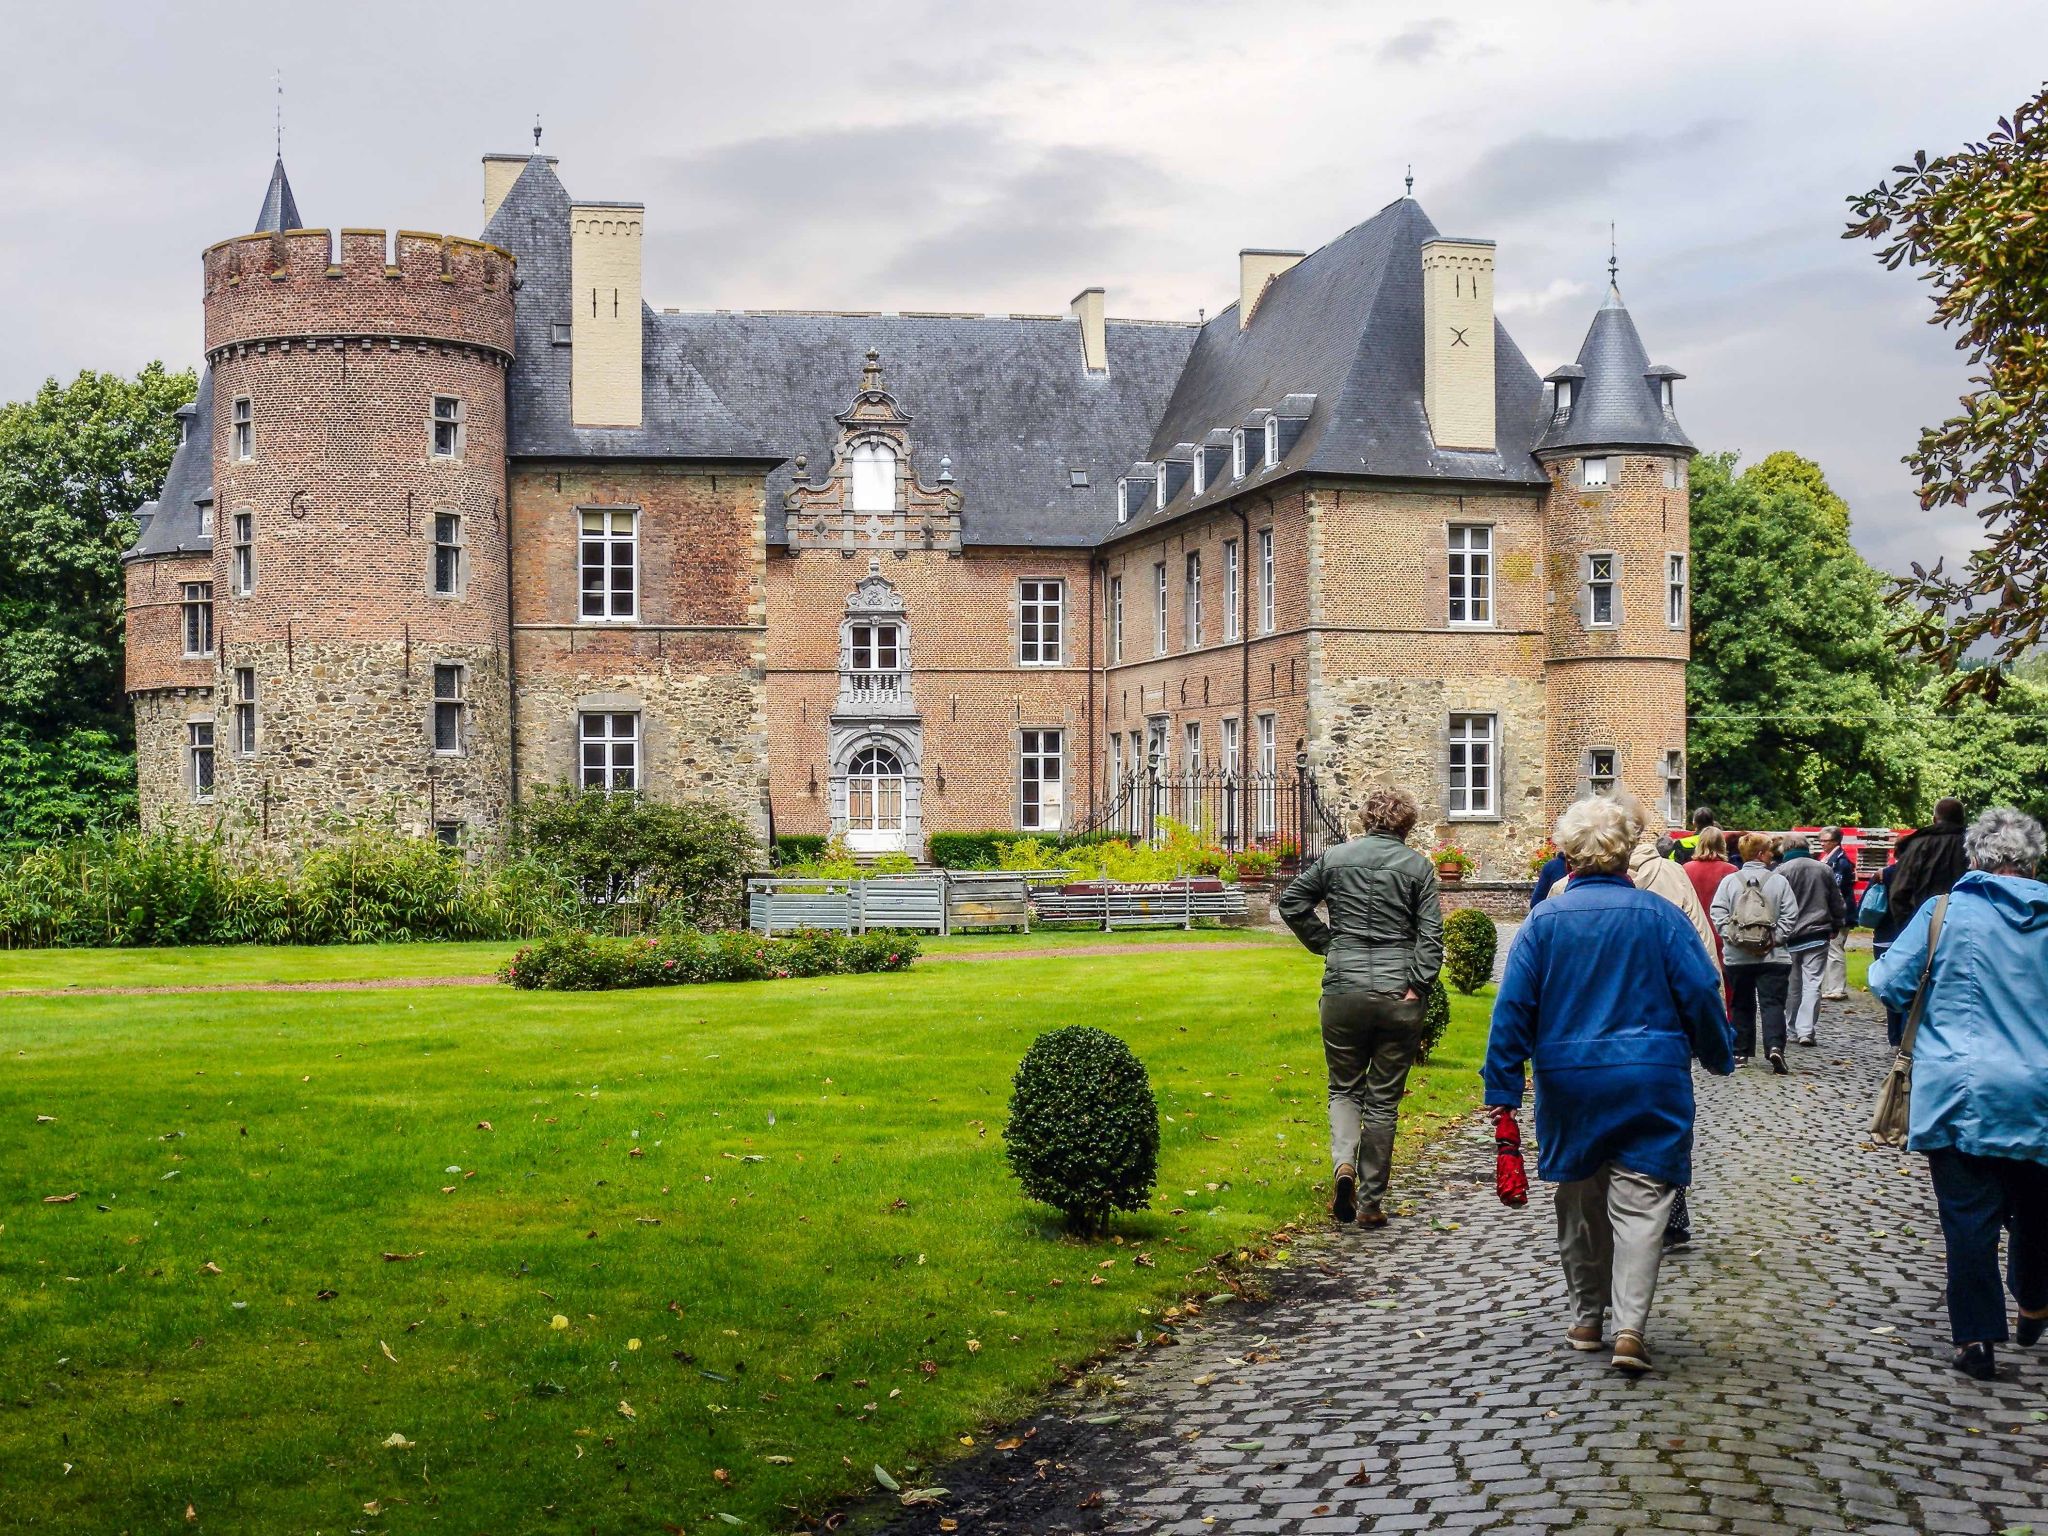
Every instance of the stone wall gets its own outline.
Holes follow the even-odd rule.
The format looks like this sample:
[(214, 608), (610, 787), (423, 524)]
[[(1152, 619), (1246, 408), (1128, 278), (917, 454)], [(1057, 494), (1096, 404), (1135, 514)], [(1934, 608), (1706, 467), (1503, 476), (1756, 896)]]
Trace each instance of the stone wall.
[(137, 785), (140, 823), (145, 832), (177, 831), (195, 834), (209, 834), (219, 823), (218, 803), (199, 800), (195, 794), (188, 763), (188, 726), (193, 721), (214, 719), (214, 702), (210, 689), (163, 688), (132, 695), (136, 738)]

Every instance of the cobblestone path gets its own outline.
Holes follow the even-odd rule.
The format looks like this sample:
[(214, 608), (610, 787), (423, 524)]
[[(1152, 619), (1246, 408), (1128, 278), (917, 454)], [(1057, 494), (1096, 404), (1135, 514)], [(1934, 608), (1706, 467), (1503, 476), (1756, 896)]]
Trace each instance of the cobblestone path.
[[(1888, 1055), (1879, 1014), (1861, 997), (1824, 1007), (1820, 1050), (1795, 1050), (1791, 1077), (1746, 1068), (1730, 1080), (1700, 1078), (1693, 1247), (1666, 1259), (1650, 1330), (1657, 1374), (1633, 1381), (1567, 1348), (1548, 1187), (1537, 1185), (1526, 1211), (1506, 1211), (1491, 1192), (1491, 1141), (1478, 1121), (1395, 1191), (1414, 1198), (1414, 1213), (1379, 1235), (1345, 1232), (1314, 1248), (1269, 1306), (1116, 1365), (1128, 1384), (1119, 1424), (1088, 1428), (1078, 1408), (1040, 1419), (1043, 1467), (980, 1468), (949, 1515), (961, 1531), (1094, 1530), (1140, 1533), (1480, 1531), (1969, 1532), (2048, 1531), (2048, 1348), (2001, 1351), (2001, 1380), (1981, 1385), (1947, 1369), (1941, 1238), (1921, 1158), (1871, 1149), (1862, 1133)], [(1036, 1502), (994, 1492), (1004, 1482), (1044, 1488)]]

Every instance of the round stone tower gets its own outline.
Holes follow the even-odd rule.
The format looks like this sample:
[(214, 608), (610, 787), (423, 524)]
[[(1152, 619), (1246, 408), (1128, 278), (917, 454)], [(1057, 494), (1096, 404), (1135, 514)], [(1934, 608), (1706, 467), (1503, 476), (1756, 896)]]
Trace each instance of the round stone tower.
[(1639, 798), (1650, 818), (1682, 823), (1686, 815), (1685, 666), (1689, 656), (1690, 576), (1688, 464), (1696, 449), (1678, 426), (1673, 404), (1677, 372), (1651, 364), (1617, 289), (1611, 286), (1576, 361), (1550, 374), (1552, 417), (1535, 450), (1551, 480), (1546, 522), (1548, 774), (1553, 813), (1581, 795), (1625, 786)]
[(405, 231), (296, 229), (279, 226), (214, 245), (203, 254), (206, 358), (210, 369), (213, 502), (212, 574), (217, 648), (212, 798), (218, 823), (233, 840), (315, 842), (363, 824), (461, 843), (497, 841), (511, 802), (509, 578), (506, 526), (506, 374), (513, 350), (513, 257), (476, 240)]

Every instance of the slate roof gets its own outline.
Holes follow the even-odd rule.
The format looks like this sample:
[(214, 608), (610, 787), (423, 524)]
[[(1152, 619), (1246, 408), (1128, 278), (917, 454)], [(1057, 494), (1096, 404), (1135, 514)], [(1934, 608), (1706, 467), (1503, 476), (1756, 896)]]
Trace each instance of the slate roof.
[[(1662, 407), (1660, 380), (1684, 377), (1672, 369), (1652, 366), (1632, 319), (1615, 285), (1610, 284), (1606, 301), (1595, 316), (1578, 355), (1573, 405), (1563, 421), (1550, 423), (1536, 445), (1540, 451), (1588, 448), (1661, 448), (1694, 451), (1694, 446), (1674, 417)], [(1554, 371), (1551, 379), (1575, 376), (1566, 368)]]
[(211, 453), (213, 392), (210, 367), (202, 368), (196, 400), (190, 410), (186, 439), (176, 450), (157, 501), (146, 504), (138, 511), (145, 523), (137, 542), (124, 555), (124, 560), (172, 554), (211, 552), (213, 536), (200, 533), (200, 503), (213, 501)]
[(1235, 303), (1207, 322), (1144, 457), (1157, 460), (1174, 442), (1203, 441), (1217, 426), (1253, 425), (1295, 395), (1314, 395), (1313, 407), (1297, 439), (1274, 468), (1262, 468), (1258, 443), (1248, 445), (1248, 475), (1241, 482), (1222, 477), (1198, 499), (1184, 490), (1164, 507), (1133, 517), (1122, 533), (1171, 519), (1195, 505), (1219, 502), (1237, 490), (1301, 472), (1542, 487), (1547, 479), (1530, 454), (1543, 422), (1544, 386), (1502, 325), (1495, 323), (1497, 447), (1492, 453), (1437, 449), (1423, 409), (1421, 246), (1439, 233), (1415, 200), (1404, 197), (1301, 260), (1267, 285), (1250, 326), (1240, 330)]
[(253, 233), (264, 233), (305, 228), (289, 183), (280, 155), (275, 162)]

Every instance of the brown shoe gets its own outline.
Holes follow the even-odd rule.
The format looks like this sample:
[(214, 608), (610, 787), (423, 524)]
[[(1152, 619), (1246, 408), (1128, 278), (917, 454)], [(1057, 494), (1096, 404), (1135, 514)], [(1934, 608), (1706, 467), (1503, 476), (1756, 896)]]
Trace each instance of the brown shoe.
[(1569, 1328), (1566, 1333), (1567, 1342), (1573, 1350), (1581, 1352), (1598, 1352), (1604, 1345), (1603, 1330), (1599, 1324), (1592, 1325), (1576, 1325)]
[(1631, 1375), (1642, 1375), (1652, 1370), (1653, 1366), (1642, 1336), (1632, 1331), (1624, 1330), (1617, 1334), (1610, 1366), (1615, 1369)]
[(1387, 1225), (1388, 1219), (1378, 1202), (1362, 1206), (1359, 1210), (1356, 1219), (1358, 1226), (1370, 1229), (1382, 1228)]
[(1337, 1167), (1335, 1178), (1335, 1189), (1331, 1209), (1334, 1220), (1340, 1224), (1350, 1224), (1356, 1217), (1356, 1175), (1354, 1165), (1347, 1163)]

